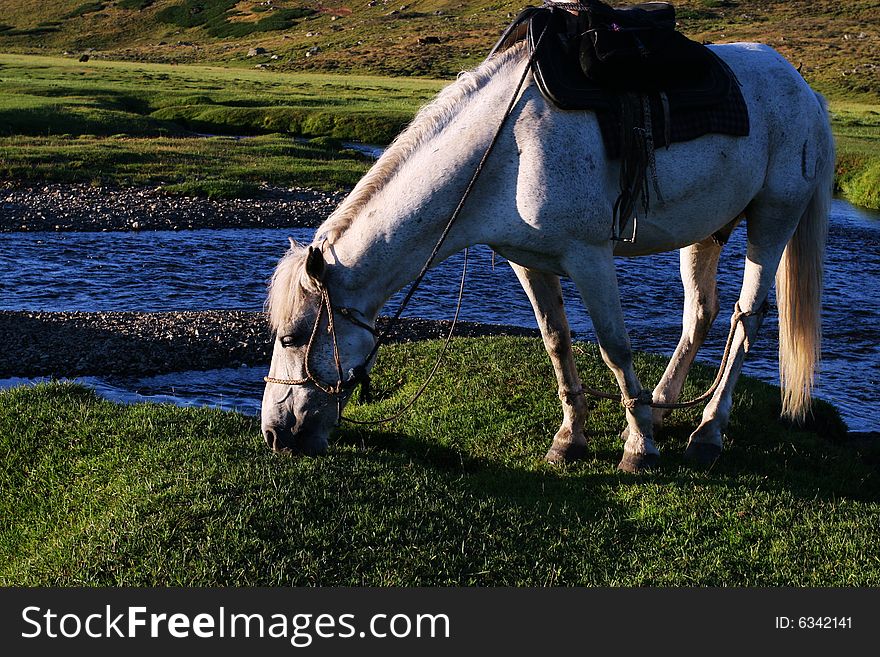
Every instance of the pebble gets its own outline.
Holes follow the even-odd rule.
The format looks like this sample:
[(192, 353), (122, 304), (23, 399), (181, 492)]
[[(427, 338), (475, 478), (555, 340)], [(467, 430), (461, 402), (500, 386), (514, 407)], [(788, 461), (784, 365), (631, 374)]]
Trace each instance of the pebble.
[(261, 199), (212, 199), (174, 195), (153, 187), (128, 187), (122, 188), (73, 183), (52, 183), (34, 184), (7, 182), (0, 184), (0, 233), (20, 231), (93, 231), (164, 230), (185, 228), (316, 227), (327, 217), (345, 196), (345, 191), (329, 192), (298, 187), (268, 187), (261, 191)]
[[(241, 311), (190, 311), (151, 313), (129, 312), (58, 312), (0, 311), (0, 343), (5, 346), (0, 352), (0, 377), (60, 377), (126, 375), (150, 375), (179, 371), (202, 370), (244, 365), (268, 368), (273, 346), (273, 340), (265, 313)], [(397, 342), (446, 337), (450, 322), (420, 319), (403, 318), (390, 335), (390, 341)], [(455, 336), (513, 335), (538, 336), (537, 330), (516, 327), (458, 322)], [(380, 317), (379, 330), (383, 329), (387, 320)]]

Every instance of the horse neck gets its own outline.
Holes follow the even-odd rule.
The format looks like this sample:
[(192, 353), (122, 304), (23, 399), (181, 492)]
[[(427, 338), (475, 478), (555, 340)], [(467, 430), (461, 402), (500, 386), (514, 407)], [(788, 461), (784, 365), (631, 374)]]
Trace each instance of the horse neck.
[[(371, 198), (352, 223), (333, 245), (331, 252), (340, 266), (337, 275), (348, 301), (369, 316), (375, 316), (390, 296), (417, 277), (437, 244), (479, 163), (493, 137), (516, 85), (514, 77), (521, 69), (515, 60), (503, 68), (481, 88), (473, 93), (446, 124), (411, 153), (397, 171)], [(435, 265), (468, 246), (487, 241), (492, 230), (492, 217), (478, 216), (467, 209), (481, 206), (480, 198), (492, 192), (492, 185), (482, 183), (478, 180), (461, 213), (451, 228), (434, 261)]]

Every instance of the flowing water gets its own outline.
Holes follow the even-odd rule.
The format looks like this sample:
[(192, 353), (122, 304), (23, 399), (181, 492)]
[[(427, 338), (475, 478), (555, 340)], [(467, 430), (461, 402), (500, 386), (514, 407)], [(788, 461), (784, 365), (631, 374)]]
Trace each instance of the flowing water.
[[(0, 309), (59, 311), (158, 311), (224, 309), (261, 310), (267, 281), (290, 236), (303, 242), (311, 241), (312, 229), (228, 229), (172, 232), (82, 233), (16, 233), (0, 237)], [(880, 381), (880, 326), (876, 320), (880, 299), (880, 215), (837, 200), (833, 203), (826, 266), (823, 360), (815, 394), (838, 405), (851, 430), (875, 430), (878, 406), (874, 393)], [(683, 295), (678, 274), (678, 254), (674, 252), (618, 261), (618, 273), (627, 326), (635, 349), (671, 355), (678, 339)], [(178, 373), (140, 379), (85, 379), (108, 396), (125, 401), (142, 399), (222, 406), (250, 412), (259, 410), (262, 370), (243, 368), (205, 373)], [(535, 327), (535, 321), (527, 299), (509, 267), (484, 247), (472, 249), (462, 320)], [(745, 230), (741, 226), (725, 248), (719, 270), (719, 291), (723, 310), (699, 356), (702, 362), (717, 364), (743, 272)], [(407, 311), (407, 315), (436, 319), (450, 319), (455, 303), (462, 258), (459, 254), (432, 271)], [(775, 314), (771, 313), (746, 361), (743, 373), (778, 384)], [(579, 339), (595, 340), (590, 321), (570, 281), (563, 284), (571, 326)], [(395, 309), (400, 293), (390, 300), (385, 313)], [(19, 380), (0, 381), (8, 386)]]

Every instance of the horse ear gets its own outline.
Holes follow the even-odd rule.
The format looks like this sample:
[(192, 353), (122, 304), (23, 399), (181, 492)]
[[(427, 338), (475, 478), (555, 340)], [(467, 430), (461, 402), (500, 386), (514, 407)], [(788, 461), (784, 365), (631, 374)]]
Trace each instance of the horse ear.
[(314, 247), (310, 246), (308, 252), (305, 268), (307, 275), (315, 282), (322, 282), (326, 271), (326, 263), (321, 250)]
[(288, 239), (290, 243), (290, 248), (293, 250), (300, 250), (305, 247), (301, 244), (292, 237), (288, 237)]

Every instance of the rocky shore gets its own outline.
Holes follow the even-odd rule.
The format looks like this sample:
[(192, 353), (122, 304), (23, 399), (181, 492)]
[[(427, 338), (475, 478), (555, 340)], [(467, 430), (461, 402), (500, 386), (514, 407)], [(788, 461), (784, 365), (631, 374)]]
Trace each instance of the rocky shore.
[[(57, 377), (160, 374), (175, 371), (202, 370), (243, 365), (268, 367), (272, 344), (265, 315), (257, 312), (227, 311), (199, 311), (152, 313), (122, 312), (52, 312), (0, 311), (0, 377)], [(31, 183), (11, 182), (0, 184), (0, 232), (43, 231), (109, 231), (318, 226), (345, 196), (345, 191), (327, 192), (302, 188), (266, 188), (258, 199), (212, 199), (171, 195), (159, 189), (143, 187), (118, 188), (66, 183)], [(391, 336), (392, 342), (445, 337), (449, 322), (409, 319), (401, 322)], [(466, 336), (499, 335), (537, 335), (537, 330), (459, 322), (456, 334)]]
[[(265, 315), (259, 312), (221, 311), (151, 313), (119, 312), (109, 313), (0, 311), (0, 377), (56, 377), (126, 375), (147, 375), (190, 370), (204, 370), (242, 365), (267, 367), (271, 357), (272, 341)], [(391, 333), (392, 342), (446, 337), (449, 322), (415, 319), (405, 319)], [(512, 335), (537, 335), (537, 331), (524, 328), (459, 322), (456, 331), (458, 336)], [(380, 329), (385, 325), (385, 319), (380, 319)]]
[(56, 183), (5, 183), (0, 186), (0, 232), (39, 231), (92, 231), (175, 230), (210, 228), (239, 228), (314, 227), (320, 224), (344, 198), (345, 192), (327, 192), (303, 188), (266, 188), (256, 199), (213, 199), (174, 195), (153, 187), (96, 187), (86, 184)]

